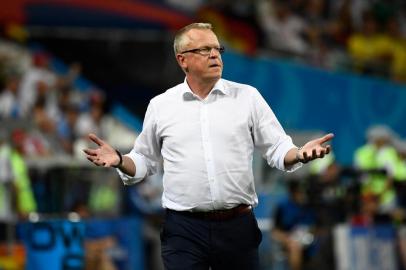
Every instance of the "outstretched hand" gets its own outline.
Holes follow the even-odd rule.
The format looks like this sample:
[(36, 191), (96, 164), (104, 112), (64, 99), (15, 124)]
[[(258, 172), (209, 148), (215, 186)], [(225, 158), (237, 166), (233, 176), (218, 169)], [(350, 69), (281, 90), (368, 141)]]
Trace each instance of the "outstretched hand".
[(83, 150), (86, 155), (86, 158), (93, 163), (98, 166), (110, 167), (114, 167), (120, 163), (120, 158), (117, 153), (115, 149), (107, 143), (99, 138), (94, 134), (89, 134), (88, 136), (90, 140), (91, 140), (98, 145), (98, 148), (94, 149), (85, 149)]
[(305, 163), (318, 158), (322, 158), (327, 154), (329, 154), (331, 150), (331, 146), (330, 145), (324, 146), (322, 145), (326, 142), (330, 141), (334, 136), (334, 134), (330, 133), (320, 138), (315, 139), (308, 142), (300, 149), (297, 155), (298, 158), (300, 162)]

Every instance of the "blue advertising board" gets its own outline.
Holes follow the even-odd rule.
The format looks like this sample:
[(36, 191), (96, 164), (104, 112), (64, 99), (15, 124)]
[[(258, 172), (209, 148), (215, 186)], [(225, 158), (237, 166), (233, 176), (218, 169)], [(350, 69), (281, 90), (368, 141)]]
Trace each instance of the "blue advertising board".
[(271, 107), (285, 129), (290, 130), (307, 130), (333, 132), (336, 136), (333, 141), (333, 147), (338, 161), (344, 164), (351, 164), (354, 150), (365, 142), (365, 132), (368, 127), (374, 124), (386, 124), (404, 138), (406, 134), (404, 124), (406, 120), (406, 87), (382, 80), (347, 74), (333, 73), (307, 66), (275, 60), (254, 58), (232, 53), (226, 53), (223, 57), (225, 63), (223, 78), (249, 84), (257, 88)]

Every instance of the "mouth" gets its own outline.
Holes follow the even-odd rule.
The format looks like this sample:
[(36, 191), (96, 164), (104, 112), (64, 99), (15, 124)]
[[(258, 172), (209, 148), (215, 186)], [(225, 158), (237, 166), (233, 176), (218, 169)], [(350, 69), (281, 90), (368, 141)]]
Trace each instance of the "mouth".
[(209, 65), (209, 68), (218, 67), (222, 67), (218, 64), (213, 64)]

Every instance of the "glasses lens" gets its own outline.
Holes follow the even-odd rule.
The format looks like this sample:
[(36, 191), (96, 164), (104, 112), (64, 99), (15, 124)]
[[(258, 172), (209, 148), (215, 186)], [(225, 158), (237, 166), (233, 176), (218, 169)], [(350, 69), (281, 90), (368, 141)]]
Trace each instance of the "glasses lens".
[(208, 47), (205, 47), (200, 49), (200, 53), (203, 55), (209, 55), (211, 52), (212, 48)]

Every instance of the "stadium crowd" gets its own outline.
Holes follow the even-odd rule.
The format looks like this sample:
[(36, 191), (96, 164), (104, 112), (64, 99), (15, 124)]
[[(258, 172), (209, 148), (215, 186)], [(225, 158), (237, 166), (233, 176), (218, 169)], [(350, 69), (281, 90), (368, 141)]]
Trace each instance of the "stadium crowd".
[(255, 1), (243, 0), (234, 1), (220, 0), (198, 1), (184, 1), (166, 0), (158, 2), (165, 2), (173, 7), (185, 10), (200, 20), (212, 22), (222, 38), (232, 47), (249, 54), (262, 54), (278, 57), (288, 58), (325, 69), (353, 72), (378, 76), (400, 82), (406, 82), (406, 69), (405, 65), (406, 47), (406, 6), (404, 1), (394, 0), (389, 1), (379, 0), (281, 0), (259, 0)]

